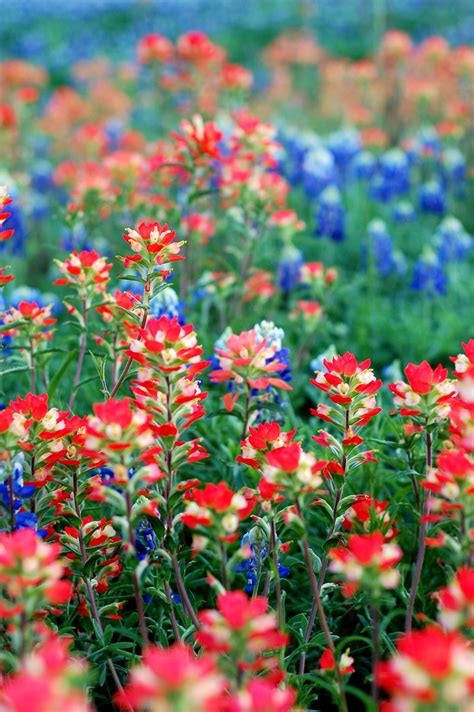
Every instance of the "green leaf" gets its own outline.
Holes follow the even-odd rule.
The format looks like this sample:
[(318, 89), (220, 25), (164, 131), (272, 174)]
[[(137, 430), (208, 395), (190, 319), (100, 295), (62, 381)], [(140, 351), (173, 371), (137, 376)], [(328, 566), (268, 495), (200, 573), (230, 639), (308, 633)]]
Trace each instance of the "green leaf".
[(48, 391), (48, 397), (50, 400), (56, 391), (59, 384), (63, 376), (71, 362), (76, 358), (78, 352), (77, 348), (68, 353), (65, 357), (62, 362), (51, 381)]
[(187, 203), (191, 204), (200, 198), (205, 196), (208, 195), (217, 194), (219, 193), (219, 189), (209, 189), (205, 190), (202, 190), (193, 192), (190, 196)]
[(0, 373), (1, 377), (12, 373), (18, 373), (22, 372), (31, 371), (31, 368), (28, 366), (17, 366), (19, 367), (14, 367), (9, 369), (3, 370)]
[(1, 324), (0, 327), (0, 333), (10, 330), (18, 326), (24, 325), (27, 322), (24, 320), (19, 320), (5, 324)]

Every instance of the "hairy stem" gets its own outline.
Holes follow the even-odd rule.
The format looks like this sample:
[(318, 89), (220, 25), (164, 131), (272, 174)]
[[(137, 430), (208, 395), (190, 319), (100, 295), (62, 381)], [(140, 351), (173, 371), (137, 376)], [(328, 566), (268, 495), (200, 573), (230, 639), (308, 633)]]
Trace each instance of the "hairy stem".
[[(414, 574), (411, 587), (409, 601), (406, 614), (405, 629), (406, 633), (410, 633), (412, 628), (412, 622), (415, 603), (423, 566), (426, 547), (427, 518), (430, 510), (430, 493), (426, 490), (424, 501), (421, 526), (419, 531), (418, 548)], [(426, 428), (426, 473), (432, 465), (432, 444), (431, 435)]]
[(69, 410), (71, 410), (75, 399), (83, 365), (87, 342), (87, 306), (85, 297), (83, 297), (81, 301), (82, 324), (83, 328), (80, 339), (78, 360), (76, 366), (71, 393), (68, 406)]
[(379, 659), (379, 654), (380, 642), (379, 637), (380, 633), (379, 628), (379, 617), (377, 608), (375, 604), (371, 604), (372, 632), (373, 653), (372, 666), (371, 695), (375, 705), (377, 706), (378, 702), (378, 689), (376, 676)]
[[(81, 555), (81, 560), (84, 567), (87, 562), (87, 554), (82, 529), (82, 524), (81, 509), (78, 500), (78, 479), (77, 472), (73, 473), (73, 503), (76, 514), (80, 521), (78, 528), (78, 538)], [(92, 615), (100, 635), (103, 636), (103, 628), (98, 608), (94, 589), (89, 578), (84, 577), (84, 579), (91, 609)], [(117, 689), (122, 695), (124, 691), (118, 673), (112, 660), (108, 657), (107, 664)], [(130, 705), (126, 704), (129, 710), (133, 709)]]
[(281, 589), (281, 582), (278, 570), (278, 562), (277, 539), (276, 528), (274, 518), (271, 522), (270, 539), (270, 544), (271, 552), (275, 573), (275, 590), (278, 626), (283, 625), (283, 613)]
[(172, 554), (172, 564), (180, 596), (183, 602), (183, 604), (196, 629), (199, 630), (201, 626), (198, 618), (187, 593), (176, 554)]
[[(114, 398), (124, 381), (132, 364), (133, 358), (129, 357), (110, 394), (110, 398)], [(150, 283), (147, 276), (144, 291), (143, 306), (144, 312), (140, 326), (141, 329), (144, 329), (146, 325), (148, 316), (148, 310), (150, 295)], [(139, 334), (136, 340), (141, 340), (141, 334)]]
[[(143, 649), (147, 647), (149, 643), (148, 631), (145, 616), (143, 603), (138, 576), (135, 568), (132, 575), (132, 580), (135, 600)], [(135, 553), (136, 550), (135, 533), (132, 525), (131, 516), (131, 508), (132, 508), (130, 495), (127, 491), (126, 497), (127, 513), (129, 536), (129, 541)]]
[[(315, 574), (313, 569), (307, 535), (305, 534), (302, 541), (305, 562), (311, 589), (322, 630), (328, 647), (333, 655), (340, 698), (340, 705), (343, 712), (348, 712), (347, 702), (344, 687), (343, 679), (339, 664), (335, 647), (331, 634), (321, 599)], [(297, 506), (299, 517), (304, 521), (298, 504)]]
[(175, 613), (174, 608), (174, 602), (172, 596), (171, 589), (167, 580), (166, 582), (165, 580), (164, 585), (165, 594), (170, 608), (170, 618), (172, 627), (176, 642), (180, 642), (181, 638), (178, 627)]

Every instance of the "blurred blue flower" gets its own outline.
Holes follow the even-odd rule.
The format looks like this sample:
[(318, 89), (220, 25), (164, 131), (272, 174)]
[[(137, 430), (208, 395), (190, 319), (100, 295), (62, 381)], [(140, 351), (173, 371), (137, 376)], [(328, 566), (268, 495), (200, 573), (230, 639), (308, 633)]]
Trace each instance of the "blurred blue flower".
[(393, 274), (402, 275), (406, 272), (406, 262), (403, 256), (399, 252), (394, 249), (393, 240), (388, 232), (385, 222), (379, 219), (373, 219), (368, 226), (368, 232), (370, 244), (376, 268), (379, 274), (383, 276), (388, 276)]
[(434, 179), (425, 183), (420, 187), (419, 194), (419, 206), (422, 211), (426, 213), (430, 213), (438, 215), (442, 215), (446, 211), (447, 203), (445, 190), (439, 181)]
[(448, 279), (443, 267), (436, 254), (431, 251), (427, 251), (417, 259), (413, 267), (413, 274), (410, 286), (417, 291), (424, 292), (430, 296), (438, 294), (442, 295), (446, 294), (447, 290)]
[(333, 185), (328, 187), (321, 193), (315, 213), (316, 225), (315, 234), (319, 237), (327, 237), (335, 241), (342, 241), (345, 236), (345, 211), (340, 192), (336, 186)]
[(298, 282), (299, 277), (304, 260), (303, 253), (292, 245), (288, 245), (283, 248), (281, 255), (281, 258), (278, 262), (277, 268), (278, 272), (278, 283), (281, 289), (285, 292), (289, 292), (294, 289)]

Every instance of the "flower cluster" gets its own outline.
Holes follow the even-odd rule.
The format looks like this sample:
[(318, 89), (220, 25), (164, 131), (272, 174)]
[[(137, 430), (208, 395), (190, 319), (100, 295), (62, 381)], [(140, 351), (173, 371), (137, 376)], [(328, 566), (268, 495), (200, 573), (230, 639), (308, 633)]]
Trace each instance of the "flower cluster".
[(266, 337), (260, 338), (256, 328), (249, 331), (244, 331), (239, 334), (231, 334), (223, 339), (223, 345), (215, 347), (219, 366), (208, 375), (213, 383), (231, 382), (240, 387), (244, 385), (251, 389), (264, 390), (271, 386), (278, 389), (291, 390), (291, 386), (279, 375), (288, 368), (287, 363), (279, 358), (280, 349), (278, 343), (269, 343)]
[(423, 361), (420, 365), (408, 364), (404, 370), (408, 382), (400, 381), (388, 385), (394, 396), (394, 403), (402, 416), (419, 417), (428, 423), (438, 422), (448, 418), (450, 411), (450, 402), (456, 394), (456, 390), (454, 382), (448, 378), (448, 370), (439, 365), (433, 370), (427, 361)]
[(472, 700), (474, 654), (467, 641), (458, 632), (446, 632), (435, 626), (430, 626), (423, 630), (414, 632), (399, 639), (395, 656), (387, 662), (381, 663), (378, 668), (378, 682), (391, 696), (390, 702), (383, 703), (382, 708), (384, 712), (401, 712), (406, 710), (442, 712), (449, 709), (455, 709), (461, 712), (469, 712)]
[(458, 630), (464, 628), (467, 630), (472, 629), (474, 622), (474, 570), (466, 566), (462, 566), (456, 573), (454, 577), (447, 586), (438, 591), (435, 595), (439, 607), (438, 618), (443, 628), (450, 630)]
[(178, 643), (167, 649), (151, 647), (145, 651), (141, 663), (132, 670), (130, 680), (123, 693), (117, 695), (117, 703), (125, 710), (131, 706), (135, 709), (164, 709), (171, 710), (177, 707), (183, 709), (194, 709), (203, 712), (217, 707), (226, 689), (226, 680), (217, 668), (214, 658), (207, 656), (196, 657), (190, 647)]
[(371, 451), (361, 452), (356, 451), (364, 441), (357, 431), (368, 424), (382, 409), (376, 405), (375, 395), (382, 385), (381, 381), (375, 377), (369, 359), (359, 363), (353, 354), (347, 353), (341, 356), (337, 355), (331, 360), (323, 359), (326, 371), (318, 370), (311, 381), (312, 385), (328, 395), (331, 404), (320, 403), (310, 412), (317, 417), (333, 425), (342, 436), (340, 442), (328, 432), (321, 430), (317, 436), (313, 436), (313, 440), (323, 447), (328, 448), (336, 456), (336, 460), (329, 464), (330, 470), (336, 474), (344, 474), (354, 467), (373, 458)]
[(399, 580), (399, 571), (394, 568), (402, 558), (402, 552), (399, 546), (393, 543), (386, 543), (383, 535), (379, 530), (369, 534), (353, 534), (348, 537), (347, 545), (331, 549), (329, 555), (331, 559), (330, 570), (336, 574), (342, 574), (345, 580), (342, 591), (345, 596), (353, 596), (358, 589), (370, 591), (374, 595), (378, 595), (381, 589), (393, 589), (397, 587)]
[(63, 577), (66, 569), (60, 559), (61, 548), (59, 544), (44, 543), (32, 529), (26, 528), (10, 534), (0, 532), (0, 617), (9, 619), (23, 615), (29, 618), (39, 611), (44, 605), (56, 606), (67, 602), (72, 596), (72, 583)]
[(196, 640), (208, 653), (225, 653), (240, 670), (249, 672), (261, 670), (275, 664), (274, 660), (265, 658), (264, 653), (282, 648), (288, 644), (290, 637), (278, 630), (276, 616), (268, 610), (268, 600), (263, 597), (248, 598), (242, 591), (234, 591), (221, 594), (217, 599), (217, 609), (199, 611), (199, 618), (202, 627), (196, 634)]
[[(161, 277), (163, 280), (170, 274), (165, 265), (184, 259), (179, 253), (183, 242), (175, 242), (176, 232), (170, 229), (167, 224), (163, 225), (156, 223), (142, 223), (136, 229), (128, 229), (123, 238), (132, 250), (132, 254), (120, 258), (126, 267), (140, 264), (140, 268)], [(154, 271), (158, 265), (158, 272)]]
[(109, 280), (112, 264), (107, 262), (106, 258), (94, 250), (82, 250), (79, 254), (76, 250), (64, 261), (57, 260), (57, 265), (60, 271), (64, 276), (57, 279), (54, 284), (61, 286), (68, 286), (76, 290), (81, 296), (96, 293), (103, 293)]
[(184, 496), (186, 507), (180, 518), (181, 522), (190, 528), (205, 532), (205, 538), (217, 536), (220, 541), (233, 542), (238, 538), (238, 529), (241, 522), (249, 517), (255, 507), (255, 499), (248, 491), (234, 492), (224, 481), (217, 484), (208, 483), (202, 490), (194, 487), (186, 492)]
[(0, 706), (6, 712), (18, 712), (33, 704), (36, 712), (48, 712), (59, 709), (65, 712), (92, 712), (92, 708), (88, 701), (86, 693), (87, 679), (87, 668), (82, 661), (69, 655), (70, 641), (51, 635), (32, 652), (22, 659), (20, 669), (14, 674), (5, 678), (0, 687)]

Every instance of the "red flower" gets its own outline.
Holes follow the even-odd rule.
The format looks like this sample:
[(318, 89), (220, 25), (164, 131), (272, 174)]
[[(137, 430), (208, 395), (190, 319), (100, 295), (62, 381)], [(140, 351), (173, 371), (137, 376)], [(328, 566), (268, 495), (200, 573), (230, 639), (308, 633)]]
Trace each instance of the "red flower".
[(168, 709), (197, 710), (204, 712), (219, 709), (218, 701), (228, 685), (219, 671), (212, 656), (195, 656), (191, 647), (177, 643), (166, 649), (154, 647), (147, 648), (139, 665), (132, 669), (129, 682), (123, 693), (116, 696), (116, 702), (122, 708), (127, 709), (131, 706), (135, 709)]
[(406, 366), (404, 370), (408, 383), (413, 391), (422, 395), (426, 395), (431, 389), (435, 385), (440, 383), (446, 379), (448, 375), (448, 371), (439, 364), (434, 371), (426, 360), (417, 365), (411, 363)]
[(140, 40), (137, 47), (138, 60), (142, 64), (149, 64), (153, 62), (167, 62), (172, 58), (174, 50), (171, 42), (165, 36), (155, 33), (144, 35)]
[(432, 624), (424, 630), (413, 632), (400, 638), (397, 645), (397, 652), (391, 660), (379, 664), (377, 676), (378, 684), (392, 696), (392, 702), (395, 710), (401, 709), (434, 710), (446, 710), (453, 706), (453, 698), (456, 710), (468, 710), (472, 697), (474, 683), (474, 654), (466, 639), (456, 632), (445, 632)]
[(268, 599), (264, 597), (258, 597), (248, 598), (243, 591), (233, 591), (220, 594), (217, 599), (217, 610), (204, 610), (199, 613), (201, 628), (195, 635), (197, 642), (209, 652), (223, 652), (230, 653), (240, 667), (247, 669), (262, 669), (265, 665), (265, 660), (261, 657), (264, 652), (287, 646), (290, 637), (278, 630), (276, 616), (268, 611)]

